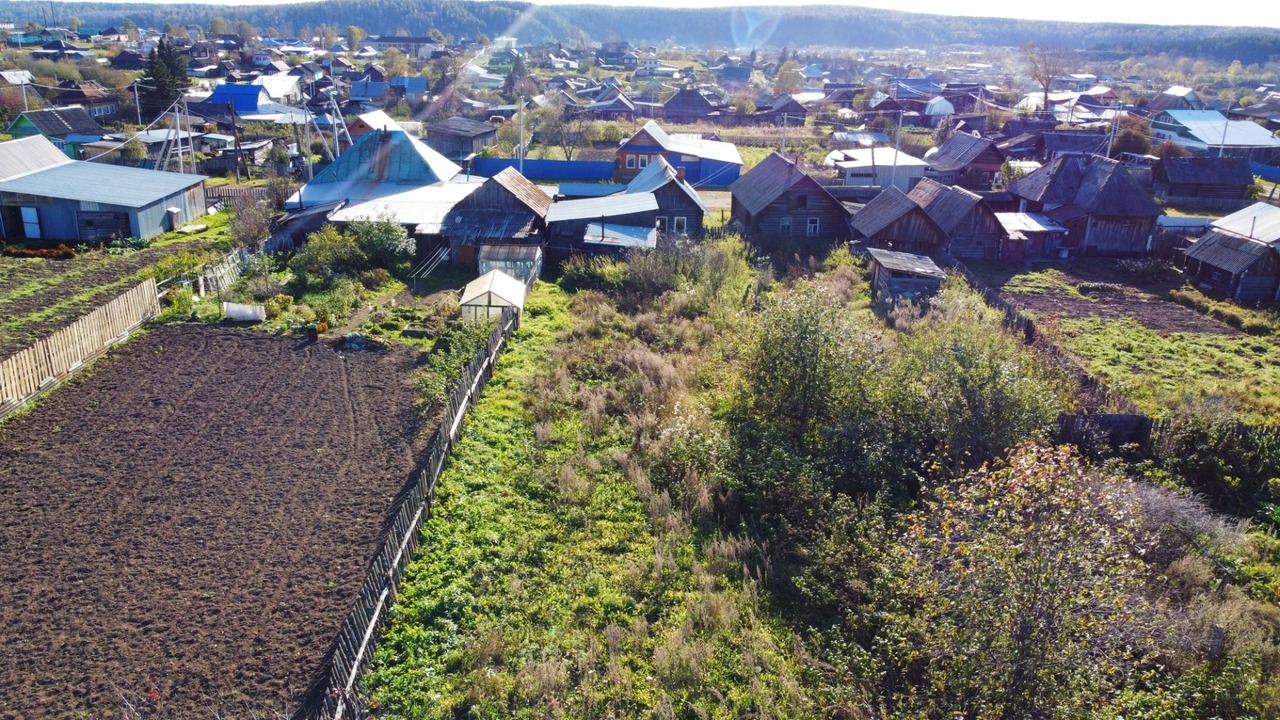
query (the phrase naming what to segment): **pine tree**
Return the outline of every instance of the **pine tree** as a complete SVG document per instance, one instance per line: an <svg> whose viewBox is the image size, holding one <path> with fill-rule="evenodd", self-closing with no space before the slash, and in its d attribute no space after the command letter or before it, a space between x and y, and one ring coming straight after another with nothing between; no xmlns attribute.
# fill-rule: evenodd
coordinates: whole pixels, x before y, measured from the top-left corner
<svg viewBox="0 0 1280 720"><path fill-rule="evenodd" d="M186 65L180 52L163 37L149 54L142 83L145 90L140 99L143 112L147 117L152 118L168 109L171 104L181 96L183 88L190 84L186 74Z"/></svg>

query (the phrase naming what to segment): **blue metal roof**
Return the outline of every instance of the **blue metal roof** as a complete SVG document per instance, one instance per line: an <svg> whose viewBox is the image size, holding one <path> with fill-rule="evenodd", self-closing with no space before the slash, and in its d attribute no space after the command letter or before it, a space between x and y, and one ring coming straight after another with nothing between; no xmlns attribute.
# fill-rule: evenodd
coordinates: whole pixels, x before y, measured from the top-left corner
<svg viewBox="0 0 1280 720"><path fill-rule="evenodd" d="M166 172L89 162L77 161L52 167L0 183L0 191L61 199L137 208L145 207L162 199L182 192L204 181L205 176Z"/></svg>
<svg viewBox="0 0 1280 720"><path fill-rule="evenodd" d="M224 105L230 102L237 113L248 113L257 112L260 96L264 90L263 86L248 84L222 84L217 86L207 100L207 103Z"/></svg>
<svg viewBox="0 0 1280 720"><path fill-rule="evenodd" d="M626 185L616 184L584 183L570 183L560 183L558 190L559 194L563 196L584 197L601 197L620 192L626 189Z"/></svg>

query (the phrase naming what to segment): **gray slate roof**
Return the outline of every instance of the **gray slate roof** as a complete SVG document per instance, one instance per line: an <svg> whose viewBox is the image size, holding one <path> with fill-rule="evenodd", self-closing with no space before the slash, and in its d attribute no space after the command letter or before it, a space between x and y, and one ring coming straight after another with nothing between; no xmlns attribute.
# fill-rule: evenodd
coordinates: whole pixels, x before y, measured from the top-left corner
<svg viewBox="0 0 1280 720"><path fill-rule="evenodd" d="M808 179L808 175L795 163L775 151L733 183L729 189L734 199L751 215L756 215L796 184ZM830 197L830 192L814 181L815 186Z"/></svg>
<svg viewBox="0 0 1280 720"><path fill-rule="evenodd" d="M1015 196L1050 206L1074 206L1096 215L1119 217L1158 217L1164 213L1137 183L1122 164L1115 160L1093 155L1067 155L1061 156L1011 184L1007 190Z"/></svg>
<svg viewBox="0 0 1280 720"><path fill-rule="evenodd" d="M1264 243L1217 230L1211 230L1185 250L1186 257L1214 266L1232 274L1237 274L1247 269L1264 256L1274 251L1272 247Z"/></svg>
<svg viewBox="0 0 1280 720"><path fill-rule="evenodd" d="M868 252L877 263L889 270L945 280L945 273L927 256L909 253L873 248L868 248Z"/></svg>
<svg viewBox="0 0 1280 720"><path fill-rule="evenodd" d="M54 166L74 162L43 136L37 135L0 143L0 181L6 180Z"/></svg>
<svg viewBox="0 0 1280 720"><path fill-rule="evenodd" d="M921 207L948 235L971 213L974 208L982 203L981 197L965 189L945 185L924 177L907 196Z"/></svg>
<svg viewBox="0 0 1280 720"><path fill-rule="evenodd" d="M1253 175L1247 159L1230 157L1185 157L1181 158L1166 158L1161 161L1161 167L1158 173L1172 183L1187 183L1247 186L1253 182Z"/></svg>
<svg viewBox="0 0 1280 720"><path fill-rule="evenodd" d="M889 186L871 200L854 216L851 224L856 231L865 237L872 237L901 217L920 208L915 201L895 186Z"/></svg>
<svg viewBox="0 0 1280 720"><path fill-rule="evenodd" d="M102 135L105 131L84 107L70 107L28 111L22 113L45 137L63 137L74 134L83 135Z"/></svg>
<svg viewBox="0 0 1280 720"><path fill-rule="evenodd" d="M514 168L508 167L490 179L504 188L540 218L545 218L551 205L551 198L536 185L522 175Z"/></svg>
<svg viewBox="0 0 1280 720"><path fill-rule="evenodd" d="M984 138L978 138L965 133L956 133L951 136L938 147L938 151L925 159L933 170L944 172L960 171L966 168L987 151L991 149L999 153L992 141Z"/></svg>

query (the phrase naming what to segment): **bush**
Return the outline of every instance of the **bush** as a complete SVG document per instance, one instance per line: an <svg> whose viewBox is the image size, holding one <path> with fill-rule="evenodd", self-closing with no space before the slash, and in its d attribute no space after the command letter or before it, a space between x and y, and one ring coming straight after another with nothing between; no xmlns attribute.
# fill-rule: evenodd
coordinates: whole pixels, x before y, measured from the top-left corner
<svg viewBox="0 0 1280 720"><path fill-rule="evenodd" d="M189 316L194 308L195 304L193 291L187 286L174 286L164 296L167 307L165 313L167 317L184 318Z"/></svg>
<svg viewBox="0 0 1280 720"><path fill-rule="evenodd" d="M263 301L280 294L284 291L284 284L272 276L268 275L256 275L243 279L241 286L245 294L258 301Z"/></svg>
<svg viewBox="0 0 1280 720"><path fill-rule="evenodd" d="M354 238L356 245L366 257L370 265L383 268L392 268L397 264L411 259L415 249L415 244L402 225L389 218L383 218L376 221L362 220L351 224L349 231Z"/></svg>
<svg viewBox="0 0 1280 720"><path fill-rule="evenodd" d="M603 292L615 292L621 289L628 277L629 270L626 264L607 257L589 257L575 254L563 262L561 269L561 286L571 291L586 290L595 290Z"/></svg>
<svg viewBox="0 0 1280 720"><path fill-rule="evenodd" d="M391 277L387 269L379 267L362 272L359 276L359 280L364 287L370 290L376 290L384 286L390 281Z"/></svg>
<svg viewBox="0 0 1280 720"><path fill-rule="evenodd" d="M267 299L263 302L267 319L276 319L286 311L293 303L293 298L286 294L278 294L273 297Z"/></svg>
<svg viewBox="0 0 1280 720"><path fill-rule="evenodd" d="M368 258L358 245L352 235L339 231L334 225L326 225L318 231L308 236L307 242L288 263L289 269L294 273L297 289L303 292L329 289L340 275L358 272L368 267Z"/></svg>

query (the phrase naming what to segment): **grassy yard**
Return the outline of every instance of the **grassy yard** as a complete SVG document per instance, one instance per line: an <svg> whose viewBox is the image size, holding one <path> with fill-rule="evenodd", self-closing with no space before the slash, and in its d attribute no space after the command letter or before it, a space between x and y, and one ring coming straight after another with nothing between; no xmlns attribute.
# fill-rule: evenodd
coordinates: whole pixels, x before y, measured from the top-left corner
<svg viewBox="0 0 1280 720"><path fill-rule="evenodd" d="M1135 272L1112 260L1092 259L1047 265L1030 270L993 263L971 262L968 267L980 278L1027 314L1038 319L1043 331L1091 372L1134 401L1144 412L1165 416L1187 403L1225 402L1247 421L1259 421L1275 417L1280 408L1280 321L1274 312L1242 308L1206 295L1184 283L1177 271Z"/></svg>

